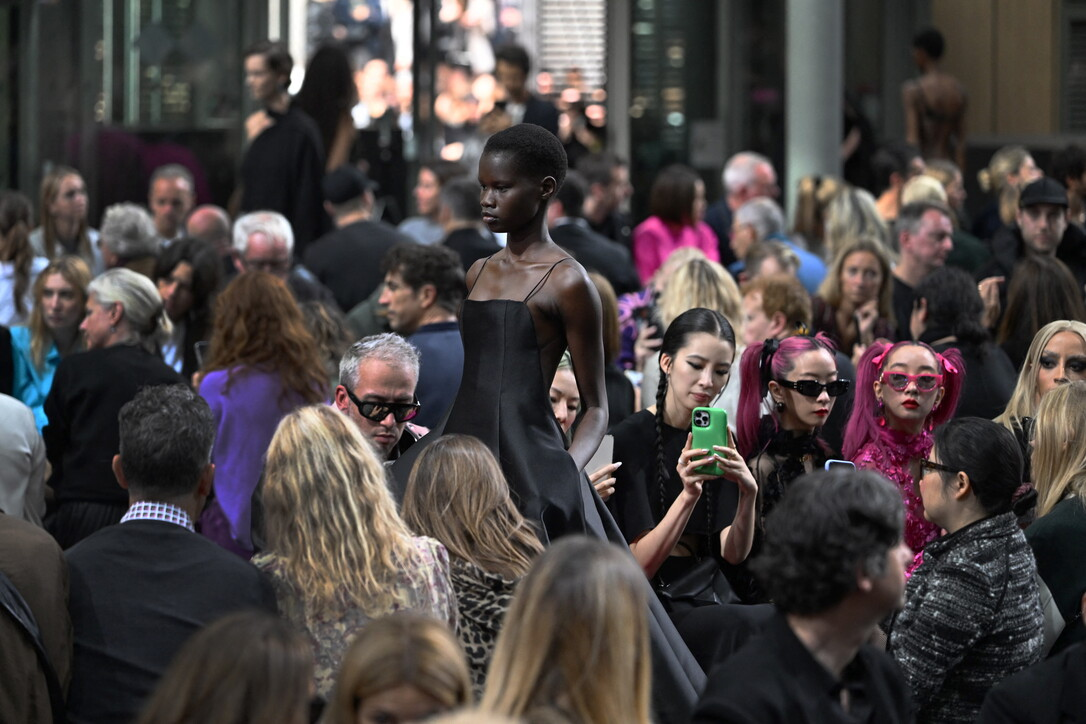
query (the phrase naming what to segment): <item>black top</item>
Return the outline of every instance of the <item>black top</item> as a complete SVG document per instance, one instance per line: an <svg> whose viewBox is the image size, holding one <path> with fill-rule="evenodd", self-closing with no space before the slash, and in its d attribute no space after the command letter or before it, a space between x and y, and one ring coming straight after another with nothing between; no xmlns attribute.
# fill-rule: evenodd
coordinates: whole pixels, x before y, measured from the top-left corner
<svg viewBox="0 0 1086 724"><path fill-rule="evenodd" d="M278 610L271 584L255 567L207 539L173 523L141 519L102 529L70 549L66 554L70 575L70 609L75 643L71 682L68 693L68 713L72 722L131 722L178 650L194 633L226 614L254 607L274 614Z"/></svg>
<svg viewBox="0 0 1086 724"><path fill-rule="evenodd" d="M283 114L265 110L274 123L253 140L243 159L240 174L242 186L241 211L246 212L264 210L275 211L284 215L291 224L295 238L295 258L303 258L304 248L330 228L330 221L324 210L321 183L324 175L325 155L318 129L314 121L301 110L292 106Z"/></svg>
<svg viewBox="0 0 1086 724"><path fill-rule="evenodd" d="M596 272L608 279L617 295L640 291L641 285L639 275L634 267L629 251L604 236L593 231L583 219L569 219L549 231L553 241L570 253L590 272Z"/></svg>
<svg viewBox="0 0 1086 724"><path fill-rule="evenodd" d="M1058 655L1010 676L992 688L987 695L977 719L977 724L1080 724L1086 722L1086 663L1086 642L1069 648Z"/></svg>
<svg viewBox="0 0 1086 724"><path fill-rule="evenodd" d="M337 229L321 237L305 250L304 265L322 284L330 289L341 310L348 311L364 300L383 283L384 276L380 264L386 252L398 243L415 243L413 239L401 233L387 223L361 220Z"/></svg>
<svg viewBox="0 0 1086 724"><path fill-rule="evenodd" d="M790 628L784 616L778 614L759 635L753 638L738 652L712 671L693 718L693 724L799 724L806 722L817 724L897 723L913 721L907 687L900 671L889 656L869 645L862 645L839 681L814 658ZM842 689L847 689L850 709L846 712L840 703Z"/></svg>
<svg viewBox="0 0 1086 724"><path fill-rule="evenodd" d="M10 330L6 327L0 326L0 394L12 395L13 391L14 375L14 354L13 350Z"/></svg>
<svg viewBox="0 0 1086 724"><path fill-rule="evenodd" d="M892 275L892 305L895 317L896 329L896 341L911 340L910 321L915 299L914 288L901 281L898 277Z"/></svg>
<svg viewBox="0 0 1086 724"><path fill-rule="evenodd" d="M125 505L129 494L118 485L112 470L112 460L119 450L118 414L122 406L134 398L138 391L145 386L183 383L182 378L159 358L136 345L117 345L110 347L66 355L59 363L44 409L49 421L43 430L47 456L52 466L52 474L48 482L60 502L87 501Z"/></svg>
<svg viewBox="0 0 1086 724"><path fill-rule="evenodd" d="M465 273L478 260L492 255L501 249L492 236L485 235L474 228L466 227L451 231L444 240L443 244L459 254Z"/></svg>
<svg viewBox="0 0 1086 724"><path fill-rule="evenodd" d="M628 251L632 251L632 234L633 224L629 216L617 211L604 217L598 224L588 221L590 227L593 231L618 244Z"/></svg>
<svg viewBox="0 0 1086 724"><path fill-rule="evenodd" d="M657 477L657 464L655 414L643 409L629 417L614 428L614 460L624 463L616 472L615 490L607 504L627 542L632 542L657 525L683 488L676 466L689 432L664 424L662 428L663 454L668 474L661 492ZM696 504L683 533L706 536L716 534L732 523L738 503L738 486L730 480L708 481L703 487L703 494Z"/></svg>
<svg viewBox="0 0 1086 724"><path fill-rule="evenodd" d="M1081 556L1086 549L1086 502L1077 497L1068 497L1058 502L1049 513L1036 519L1026 530L1025 535L1034 555L1039 576L1048 588L1066 624L1064 629L1051 648L1050 654L1055 654L1075 643L1086 642L1086 628L1081 615L1082 597L1086 589L1086 569Z"/></svg>
<svg viewBox="0 0 1086 724"><path fill-rule="evenodd" d="M933 345L935 351L941 353L952 347L959 348L965 364L965 376L955 417L971 416L992 419L1002 414L1014 390L1017 380L1017 370L1003 349L991 343L980 345L961 345L957 341Z"/></svg>

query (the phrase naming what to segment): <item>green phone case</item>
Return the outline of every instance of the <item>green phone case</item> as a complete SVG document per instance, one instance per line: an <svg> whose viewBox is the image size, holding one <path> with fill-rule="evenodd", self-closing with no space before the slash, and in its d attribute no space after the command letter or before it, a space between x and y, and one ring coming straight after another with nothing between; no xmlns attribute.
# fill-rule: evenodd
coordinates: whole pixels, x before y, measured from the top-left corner
<svg viewBox="0 0 1086 724"><path fill-rule="evenodd" d="M692 449L708 449L712 455L714 446L727 446L728 442L727 423L727 413L723 409L708 407L698 407L692 411ZM697 473L720 476L724 476L724 471L714 463L701 466L695 469Z"/></svg>

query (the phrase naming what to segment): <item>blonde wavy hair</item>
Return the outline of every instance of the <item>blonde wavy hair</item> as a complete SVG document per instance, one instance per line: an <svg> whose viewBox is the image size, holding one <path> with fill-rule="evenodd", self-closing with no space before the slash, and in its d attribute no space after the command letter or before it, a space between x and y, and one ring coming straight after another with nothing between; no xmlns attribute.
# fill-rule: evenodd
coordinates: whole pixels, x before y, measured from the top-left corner
<svg viewBox="0 0 1086 724"><path fill-rule="evenodd" d="M827 175L810 175L801 178L797 185L797 193L792 232L800 235L806 240L809 251L821 256L825 256L825 223L830 202L846 187L845 183L836 177Z"/></svg>
<svg viewBox="0 0 1086 724"><path fill-rule="evenodd" d="M91 281L91 270L82 258L75 256L62 256L49 263L38 276L33 287L33 304L28 323L31 341L30 349L32 362L39 371L44 368L45 359L53 341L52 333L45 320L42 298L48 277L58 273L73 288L77 296L80 310L85 307L87 299L87 288Z"/></svg>
<svg viewBox="0 0 1086 724"><path fill-rule="evenodd" d="M896 255L896 244L885 221L881 217L877 208L875 198L866 190L854 187L847 187L832 198L825 212L824 246L825 250L824 258L834 258L839 247L844 246L861 237L873 237L882 241L886 246L893 259Z"/></svg>
<svg viewBox="0 0 1086 724"><path fill-rule="evenodd" d="M535 532L513 504L505 477L492 452L477 438L465 435L451 434L439 437L420 454L411 471L403 500L403 520L417 534L431 537L442 543L450 553L488 572L512 580L522 578L543 549Z"/></svg>
<svg viewBox="0 0 1086 724"><path fill-rule="evenodd" d="M559 704L580 724L647 724L650 720L650 689L651 669L647 620L647 582L628 552L605 542L577 535L565 537L547 549L520 585L498 638L481 706L484 711L510 716L523 716L537 708Z"/></svg>
<svg viewBox="0 0 1086 724"><path fill-rule="evenodd" d="M1086 381L1076 381L1059 386L1044 397L1039 405L1034 429L1035 440L1032 458L1032 472L1033 482L1038 494L1037 517L1046 515L1069 494L1074 494L1086 505Z"/></svg>
<svg viewBox="0 0 1086 724"><path fill-rule="evenodd" d="M408 529L399 516L385 480L385 469L360 431L348 417L326 405L312 405L297 409L282 420L269 446L265 471L265 499L269 556L314 611L339 611L355 605L371 618L386 614L393 607L400 572L418 560Z"/></svg>
<svg viewBox="0 0 1086 724"><path fill-rule="evenodd" d="M1086 323L1068 320L1057 320L1046 325L1037 332L1027 352L1025 360L1020 370L1017 382L1011 397L1003 413L994 420L1014 432L1017 421L1027 417L1034 417L1041 399L1037 383L1038 370L1040 358L1045 348L1055 335L1065 331L1077 334L1086 344Z"/></svg>
<svg viewBox="0 0 1086 724"><path fill-rule="evenodd" d="M841 304L842 298L841 277L847 258L855 253L862 252L871 253L877 259L882 276L882 283L878 293L878 312L880 317L891 321L895 320L892 303L891 258L885 246L877 237L860 237L838 248L819 290L819 294L828 305L836 309Z"/></svg>
<svg viewBox="0 0 1086 724"><path fill-rule="evenodd" d="M718 311L726 318L738 334L741 327L741 313L742 295L736 282L721 264L702 257L688 260L676 266L660 296L658 307L664 330L668 327L674 319L687 310L700 307Z"/></svg>
<svg viewBox="0 0 1086 724"><path fill-rule="evenodd" d="M325 717L329 724L354 724L357 720L358 711L366 699L402 685L410 685L432 698L447 711L472 704L472 688L469 670L462 646L443 623L423 615L407 612L399 612L371 622L360 632L344 655Z"/></svg>
<svg viewBox="0 0 1086 724"><path fill-rule="evenodd" d="M995 195L999 202L999 215L1004 224L1011 226L1015 225L1022 178L1011 184L1009 177L1013 175L1017 177L1019 171L1025 160L1032 155L1024 146L1004 146L994 153L987 167L979 171L977 175L978 183L982 191Z"/></svg>

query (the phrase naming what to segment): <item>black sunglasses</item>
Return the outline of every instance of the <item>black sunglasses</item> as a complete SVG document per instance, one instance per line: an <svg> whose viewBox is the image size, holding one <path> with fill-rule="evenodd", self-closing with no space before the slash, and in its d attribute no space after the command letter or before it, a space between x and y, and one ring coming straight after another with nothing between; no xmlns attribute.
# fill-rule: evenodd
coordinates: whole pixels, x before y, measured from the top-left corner
<svg viewBox="0 0 1086 724"><path fill-rule="evenodd" d="M382 422L391 412L396 422L400 423L408 421L416 417L422 405L417 400L409 403L394 403L379 401L368 401L364 402L358 399L349 388L343 386L349 398L353 402L361 416L375 422Z"/></svg>
<svg viewBox="0 0 1086 724"><path fill-rule="evenodd" d="M818 398L824 389L830 397L836 397L845 394L848 390L850 386L850 380L840 379L827 383L823 383L813 380L804 380L792 381L791 380L776 380L781 386L787 388L795 390L805 397Z"/></svg>

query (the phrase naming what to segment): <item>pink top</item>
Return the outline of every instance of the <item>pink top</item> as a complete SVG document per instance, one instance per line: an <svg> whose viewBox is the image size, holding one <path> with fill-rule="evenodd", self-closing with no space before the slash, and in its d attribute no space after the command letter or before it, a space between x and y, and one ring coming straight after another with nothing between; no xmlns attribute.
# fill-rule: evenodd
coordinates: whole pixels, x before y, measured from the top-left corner
<svg viewBox="0 0 1086 724"><path fill-rule="evenodd" d="M933 444L930 432L925 430L916 435L887 428L879 428L880 439L869 442L860 448L853 460L859 469L869 469L878 472L895 484L902 494L906 513L904 538L905 542L916 554L914 562L909 568L910 573L921 562L921 553L927 543L940 536L940 528L924 518L924 507L909 464L913 460L925 459L929 454Z"/></svg>
<svg viewBox="0 0 1086 724"><path fill-rule="evenodd" d="M674 250L683 247L695 247L701 249L710 260L719 262L719 249L717 236L708 225L699 221L693 226L677 225L668 223L652 215L634 229L632 238L634 260L643 284L647 284L654 273Z"/></svg>

